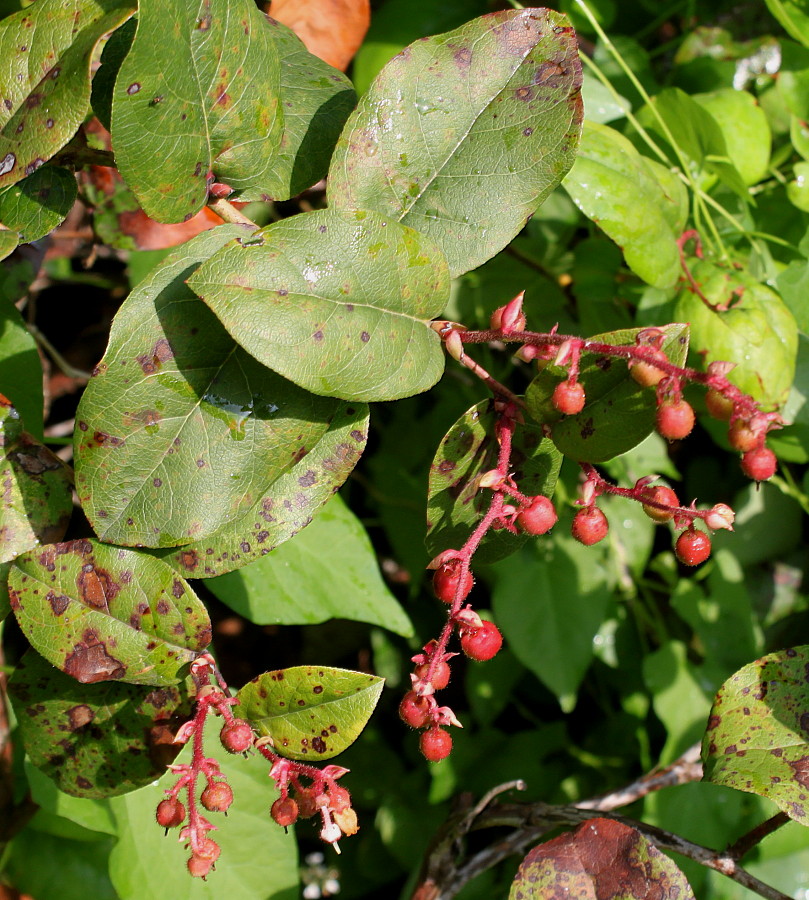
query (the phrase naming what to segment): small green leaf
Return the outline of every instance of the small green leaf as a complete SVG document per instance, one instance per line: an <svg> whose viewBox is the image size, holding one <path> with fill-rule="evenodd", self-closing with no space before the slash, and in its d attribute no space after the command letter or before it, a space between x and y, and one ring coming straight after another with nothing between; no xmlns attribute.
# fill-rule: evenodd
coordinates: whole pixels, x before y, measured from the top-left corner
<svg viewBox="0 0 809 900"><path fill-rule="evenodd" d="M414 633L409 618L383 582L372 546L363 526L339 496L335 496L300 535L244 569L209 580L206 585L220 600L256 624L312 624L335 618L367 622L381 626L408 637Z"/></svg>
<svg viewBox="0 0 809 900"><path fill-rule="evenodd" d="M794 179L787 184L787 196L790 202L799 209L804 212L809 211L809 162L796 162L793 168Z"/></svg>
<svg viewBox="0 0 809 900"><path fill-rule="evenodd" d="M169 686L179 681L179 671L209 645L212 633L207 611L183 578L165 563L149 555L88 540L78 540L47 546L17 558L9 576L10 601L19 625L36 650L58 668L84 685L109 680L141 685Z"/></svg>
<svg viewBox="0 0 809 900"><path fill-rule="evenodd" d="M378 701L384 682L382 678L343 669L301 666L262 674L242 688L238 694L240 712L262 736L271 737L274 750L287 758L315 762L332 758L352 744L362 731Z"/></svg>
<svg viewBox="0 0 809 900"><path fill-rule="evenodd" d="M140 0L137 29L132 47L121 66L113 92L112 137L118 168L148 215L160 222L186 221L200 210L208 197L209 174L237 190L261 187L273 178L274 156L284 128L280 101L280 71L273 26L252 0L211 0L202 6L179 0Z"/></svg>
<svg viewBox="0 0 809 900"><path fill-rule="evenodd" d="M18 232L8 230L0 229L0 261L9 256L16 248L20 242Z"/></svg>
<svg viewBox="0 0 809 900"><path fill-rule="evenodd" d="M581 71L573 29L563 15L540 8L499 12L478 18L449 33L415 41L387 64L362 99L339 140L329 174L329 203L334 207L374 209L430 236L446 254L453 278L480 265L507 245L558 183L573 162L582 122Z"/></svg>
<svg viewBox="0 0 809 900"><path fill-rule="evenodd" d="M766 0L767 6L772 14L789 34L805 46L809 46L809 14L807 10L805 0Z"/></svg>
<svg viewBox="0 0 809 900"><path fill-rule="evenodd" d="M495 416L492 401L483 401L470 409L452 426L441 442L432 463L429 474L426 542L429 555L434 556L447 549L458 549L464 544L491 503L492 492L478 486L479 477L496 466L499 446L494 437ZM515 430L509 471L520 491L529 497L541 494L551 496L557 479L562 457L543 433L542 428L526 422ZM515 552L527 539L527 535L516 535L503 529L488 531L474 557L477 562L493 562Z"/></svg>
<svg viewBox="0 0 809 900"><path fill-rule="evenodd" d="M449 297L449 279L445 258L430 240L417 232L365 210L345 213L325 210L294 216L263 229L250 241L233 241L200 267L187 283L211 308L234 339L257 360L315 394L358 400L391 400L418 393L431 387L442 374L444 358L440 340L428 322L442 311Z"/></svg>
<svg viewBox="0 0 809 900"><path fill-rule="evenodd" d="M56 669L38 654L28 650L9 681L9 693L13 702L26 752L34 765L55 782L60 790L75 797L102 798L125 793L155 780L174 759L179 747L171 743L179 724L190 713L190 705L179 687L171 687L149 690L141 686L116 683L83 685Z"/></svg>
<svg viewBox="0 0 809 900"><path fill-rule="evenodd" d="M522 862L509 894L509 900L548 900L562 896L574 896L591 900L603 900L618 895L624 900L646 900L652 893L657 900L693 900L694 894L683 872L637 830L615 820L597 817L583 823L573 831L547 841L531 850Z"/></svg>
<svg viewBox="0 0 809 900"><path fill-rule="evenodd" d="M25 321L11 298L5 296L0 285L0 394L9 399L21 417L27 431L41 439L43 424L43 386L42 367L36 342L26 325ZM0 236L11 233L0 231Z"/></svg>
<svg viewBox="0 0 809 900"><path fill-rule="evenodd" d="M703 743L704 778L714 783L763 796L771 800L786 814L805 825L809 825L809 806L806 801L809 788L809 715L806 711L809 698L806 675L809 664L809 646L800 646L770 654L742 668L726 681L715 698Z"/></svg>
<svg viewBox="0 0 809 900"><path fill-rule="evenodd" d="M62 222L74 204L77 194L76 178L67 170L58 166L48 165L37 170L27 178L0 193L0 221L8 228L17 232L21 243L29 243L46 235Z"/></svg>

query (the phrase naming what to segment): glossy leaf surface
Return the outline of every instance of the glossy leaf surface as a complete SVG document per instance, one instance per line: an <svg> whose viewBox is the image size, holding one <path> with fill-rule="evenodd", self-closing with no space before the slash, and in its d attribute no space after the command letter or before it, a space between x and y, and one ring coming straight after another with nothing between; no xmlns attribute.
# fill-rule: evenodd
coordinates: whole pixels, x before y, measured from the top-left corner
<svg viewBox="0 0 809 900"><path fill-rule="evenodd" d="M496 12L471 21L456 30L412 43L384 67L347 123L332 160L329 176L329 202L333 207L374 209L430 236L446 254L453 277L480 265L507 245L573 164L582 121L581 72L574 32L563 15L543 9Z"/></svg>
<svg viewBox="0 0 809 900"><path fill-rule="evenodd" d="M302 666L265 673L249 683L238 692L240 714L244 716L262 736L270 737L275 751L288 758L313 762L329 759L343 751L356 740L374 709L382 689L384 679L358 672L334 668Z"/></svg>
<svg viewBox="0 0 809 900"><path fill-rule="evenodd" d="M68 170L55 166L46 166L39 169L21 182L10 187L0 194L0 222L9 229L18 233L20 242L25 243L37 240L47 234L63 221L72 207L77 195L76 179Z"/></svg>
<svg viewBox="0 0 809 900"><path fill-rule="evenodd" d="M441 313L450 294L447 264L439 249L425 236L365 210L345 213L325 210L294 216L263 229L249 240L233 241L200 268L187 283L207 303L236 341L260 362L313 393L355 400L390 400L418 393L434 385L443 371L443 352L438 335L429 327L429 320Z"/></svg>
<svg viewBox="0 0 809 900"><path fill-rule="evenodd" d="M130 684L168 686L178 683L180 671L210 644L211 626L206 610L184 579L165 563L149 555L87 540L79 540L50 545L17 558L9 574L10 601L17 621L34 648L51 663L83 685L104 681L122 681Z"/></svg>

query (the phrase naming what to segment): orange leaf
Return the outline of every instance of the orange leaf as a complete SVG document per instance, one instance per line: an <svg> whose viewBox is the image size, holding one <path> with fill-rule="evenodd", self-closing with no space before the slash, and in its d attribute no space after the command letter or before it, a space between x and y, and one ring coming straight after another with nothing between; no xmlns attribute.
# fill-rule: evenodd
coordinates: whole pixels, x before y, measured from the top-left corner
<svg viewBox="0 0 809 900"><path fill-rule="evenodd" d="M268 14L294 31L309 51L336 68L344 71L361 45L370 23L370 0L272 0L263 7Z"/></svg>

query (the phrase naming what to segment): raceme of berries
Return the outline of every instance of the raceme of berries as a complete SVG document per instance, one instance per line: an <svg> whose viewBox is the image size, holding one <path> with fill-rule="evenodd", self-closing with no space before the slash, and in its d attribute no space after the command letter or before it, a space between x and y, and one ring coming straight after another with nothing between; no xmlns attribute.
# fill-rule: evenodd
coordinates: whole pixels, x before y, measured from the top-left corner
<svg viewBox="0 0 809 900"><path fill-rule="evenodd" d="M251 726L246 721L238 719L232 719L232 721L226 723L223 727L220 734L220 739L224 748L229 752L234 754L244 752L252 746L254 738L253 732Z"/></svg>
<svg viewBox="0 0 809 900"><path fill-rule="evenodd" d="M437 727L433 727L422 733L419 742L420 750L427 760L437 762L446 758L451 752L453 743L452 738L448 731Z"/></svg>
<svg viewBox="0 0 809 900"><path fill-rule="evenodd" d="M658 407L656 414L656 425L658 433L667 440L678 440L687 437L693 429L695 422L695 417L693 409L687 401L681 400L664 400Z"/></svg>
<svg viewBox="0 0 809 900"><path fill-rule="evenodd" d="M534 535L542 535L548 532L556 523L558 518L555 507L549 498L540 495L532 498L530 504L520 510L516 517L518 523L525 532Z"/></svg>
<svg viewBox="0 0 809 900"><path fill-rule="evenodd" d="M777 467L777 461L774 453L768 447L758 447L743 454L741 461L741 467L743 471L747 476L756 481L766 481L774 475Z"/></svg>
<svg viewBox="0 0 809 900"><path fill-rule="evenodd" d="M500 651L503 641L501 633L494 623L484 620L479 628L466 631L461 636L461 647L468 658L478 661L485 661L493 658Z"/></svg>
<svg viewBox="0 0 809 900"><path fill-rule="evenodd" d="M450 604L454 602L459 583L461 583L460 598L464 599L471 591L475 581L471 573L467 568L462 577L460 560L454 559L444 563L435 570L433 577L433 587L436 597L446 603Z"/></svg>
<svg viewBox="0 0 809 900"><path fill-rule="evenodd" d="M609 528L607 517L597 506L593 505L579 510L574 516L571 527L571 533L576 540L585 545L589 546L599 542L607 535Z"/></svg>
<svg viewBox="0 0 809 900"><path fill-rule="evenodd" d="M280 797L272 804L270 812L271 816L276 823L283 827L291 826L297 820L299 813L298 803L292 797Z"/></svg>
<svg viewBox="0 0 809 900"><path fill-rule="evenodd" d="M553 406L560 412L566 415L575 415L583 410L586 400L585 392L583 387L579 382L567 380L558 384L554 390L551 398Z"/></svg>
<svg viewBox="0 0 809 900"><path fill-rule="evenodd" d="M711 540L707 534L692 527L683 532L678 538L675 545L675 554L680 562L688 566L696 566L708 559L711 553Z"/></svg>
<svg viewBox="0 0 809 900"><path fill-rule="evenodd" d="M645 492L649 499L647 500L670 507L679 507L679 501L674 491L668 487L662 486L657 486ZM661 523L671 520L674 516L674 512L644 503L642 507L645 514L654 521Z"/></svg>

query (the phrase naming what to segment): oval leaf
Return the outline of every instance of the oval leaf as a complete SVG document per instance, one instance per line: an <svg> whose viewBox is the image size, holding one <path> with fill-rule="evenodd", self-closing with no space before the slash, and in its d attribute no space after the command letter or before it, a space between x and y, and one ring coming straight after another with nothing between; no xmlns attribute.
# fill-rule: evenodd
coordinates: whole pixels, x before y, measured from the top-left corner
<svg viewBox="0 0 809 900"><path fill-rule="evenodd" d="M291 759L317 762L334 757L353 743L362 731L378 701L384 682L382 678L343 669L301 666L262 674L242 688L237 695L241 705L239 711L261 735L270 737L276 752Z"/></svg>
<svg viewBox="0 0 809 900"><path fill-rule="evenodd" d="M180 670L209 645L212 631L206 609L183 578L165 563L148 555L87 540L78 540L48 546L17 558L9 574L9 593L11 605L21 629L37 651L59 669L85 685L103 681L121 681L132 684L165 686L177 683Z"/></svg>
<svg viewBox="0 0 809 900"><path fill-rule="evenodd" d="M0 220L7 228L17 232L21 243L32 242L46 235L61 223L72 207L77 195L77 187L75 177L65 169L54 165L49 165L39 169L26 179L2 192L0 196Z"/></svg>
<svg viewBox="0 0 809 900"><path fill-rule="evenodd" d="M265 228L249 240L231 242L201 267L187 282L211 308L235 340L259 361L315 394L365 401L396 399L424 391L440 378L444 359L440 338L430 327L428 321L442 312L449 297L449 278L445 258L429 239L412 230L364 210L344 214L324 210L294 216Z"/></svg>

